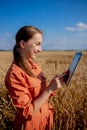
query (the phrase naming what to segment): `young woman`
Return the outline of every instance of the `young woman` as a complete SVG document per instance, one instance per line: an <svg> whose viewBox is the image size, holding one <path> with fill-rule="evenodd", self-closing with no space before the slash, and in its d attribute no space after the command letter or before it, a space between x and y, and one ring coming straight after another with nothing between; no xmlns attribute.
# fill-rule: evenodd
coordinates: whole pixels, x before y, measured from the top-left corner
<svg viewBox="0 0 87 130"><path fill-rule="evenodd" d="M42 71L38 65L34 63L33 59L35 59L42 50L41 46L42 44L42 30L41 32L38 28L31 26L25 26L21 28L20 28L17 33L16 36L16 43L14 47L13 52L14 59L6 75L5 82L6 86L13 101L13 102L17 109L17 114L14 123L13 130L52 130L53 124L53 108L48 101L48 100L50 96L56 89L61 87L60 81L59 80L57 76L54 77L48 86L46 84L46 79Z"/></svg>

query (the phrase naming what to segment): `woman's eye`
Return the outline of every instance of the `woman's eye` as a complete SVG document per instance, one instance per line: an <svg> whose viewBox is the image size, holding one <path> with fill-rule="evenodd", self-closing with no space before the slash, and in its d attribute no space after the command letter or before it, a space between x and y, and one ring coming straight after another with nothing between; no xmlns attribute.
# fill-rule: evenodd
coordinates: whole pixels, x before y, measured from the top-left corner
<svg viewBox="0 0 87 130"><path fill-rule="evenodd" d="M38 46L39 46L39 44L35 44Z"/></svg>
<svg viewBox="0 0 87 130"><path fill-rule="evenodd" d="M40 43L35 44L38 46L42 44Z"/></svg>

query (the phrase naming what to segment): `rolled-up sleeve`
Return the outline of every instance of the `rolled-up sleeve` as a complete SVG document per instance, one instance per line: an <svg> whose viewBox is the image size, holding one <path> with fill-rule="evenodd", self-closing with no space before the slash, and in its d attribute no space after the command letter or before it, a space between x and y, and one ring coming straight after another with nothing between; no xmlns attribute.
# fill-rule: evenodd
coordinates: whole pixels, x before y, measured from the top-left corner
<svg viewBox="0 0 87 130"><path fill-rule="evenodd" d="M25 119L31 119L33 111L34 106L33 105L33 100L30 92L29 91L29 84L27 84L24 78L21 74L16 72L15 73L11 72L13 73L10 73L9 80L8 77L5 81L5 83L8 89L14 104L16 107L18 111Z"/></svg>

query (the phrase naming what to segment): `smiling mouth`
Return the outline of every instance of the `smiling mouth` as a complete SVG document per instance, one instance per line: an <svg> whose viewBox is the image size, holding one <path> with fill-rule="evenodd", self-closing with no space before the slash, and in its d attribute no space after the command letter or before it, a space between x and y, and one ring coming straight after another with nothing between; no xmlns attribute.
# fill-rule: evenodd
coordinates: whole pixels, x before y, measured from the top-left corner
<svg viewBox="0 0 87 130"><path fill-rule="evenodd" d="M37 56L39 54L37 53L33 53Z"/></svg>

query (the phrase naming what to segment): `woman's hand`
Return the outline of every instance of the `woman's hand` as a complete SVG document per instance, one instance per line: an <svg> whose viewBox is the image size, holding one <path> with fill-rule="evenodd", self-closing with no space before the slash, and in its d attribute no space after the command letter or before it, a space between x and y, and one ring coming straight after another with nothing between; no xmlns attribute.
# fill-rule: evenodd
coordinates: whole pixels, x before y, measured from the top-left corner
<svg viewBox="0 0 87 130"><path fill-rule="evenodd" d="M58 76L61 83L64 83L62 82L66 83L70 75L70 70L68 70L66 71L60 75Z"/></svg>
<svg viewBox="0 0 87 130"><path fill-rule="evenodd" d="M48 87L51 91L55 91L57 88L61 88L61 86L62 88L61 83L58 76L56 75L51 81Z"/></svg>
<svg viewBox="0 0 87 130"><path fill-rule="evenodd" d="M48 90L50 91L54 91L58 88L61 88L63 86L61 85L63 82L66 83L68 78L69 78L70 72L68 69L67 71L66 71L60 75L57 75L53 78L48 86Z"/></svg>

